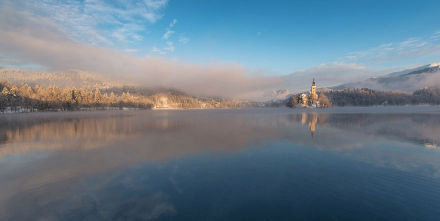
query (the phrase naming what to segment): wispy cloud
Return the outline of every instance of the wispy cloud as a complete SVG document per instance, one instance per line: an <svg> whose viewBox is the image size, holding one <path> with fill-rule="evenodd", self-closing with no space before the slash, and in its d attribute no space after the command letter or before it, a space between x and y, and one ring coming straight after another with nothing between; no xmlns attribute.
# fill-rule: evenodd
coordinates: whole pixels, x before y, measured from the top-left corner
<svg viewBox="0 0 440 221"><path fill-rule="evenodd" d="M167 30L164 34L162 38L167 40L168 39L175 33L175 31L169 30Z"/></svg>
<svg viewBox="0 0 440 221"><path fill-rule="evenodd" d="M410 38L400 42L393 42L379 45L375 47L366 50L354 52L347 55L343 60L360 63L367 64L385 63L401 59L417 58L421 58L434 55L440 55L440 44L435 40L440 39L440 31L427 37L421 38Z"/></svg>
<svg viewBox="0 0 440 221"><path fill-rule="evenodd" d="M169 24L169 28L175 27L173 26L176 25L177 21L177 19L173 19L171 23Z"/></svg>
<svg viewBox="0 0 440 221"><path fill-rule="evenodd" d="M122 51L129 53L136 53L140 51L138 49L128 48L126 49L125 49Z"/></svg>
<svg viewBox="0 0 440 221"><path fill-rule="evenodd" d="M156 10L163 8L167 4L168 0L145 0L145 4L151 9Z"/></svg>
<svg viewBox="0 0 440 221"><path fill-rule="evenodd" d="M114 45L116 41L139 41L143 39L140 33L144 31L149 24L153 24L163 17L162 11L166 6L169 0L136 0L126 1L118 0L113 2L101 0L91 0L83 1L75 0L69 1L47 0L37 1L15 0L6 0L0 4L10 6L35 16L42 15L56 23L59 27L73 39L95 45L108 46Z"/></svg>
<svg viewBox="0 0 440 221"><path fill-rule="evenodd" d="M189 38L182 36L179 38L179 43L183 45L187 44L190 40Z"/></svg>
<svg viewBox="0 0 440 221"><path fill-rule="evenodd" d="M160 51L157 47L153 48L152 52L157 54L164 55L168 53L166 52L174 52L175 50L174 42L169 40L176 32L172 29L177 23L178 22L177 19L173 19L169 24L165 31L165 32L162 37L162 40L166 41L165 44L165 45ZM189 40L188 38L182 39L182 37L178 40L180 44L185 44L189 42Z"/></svg>
<svg viewBox="0 0 440 221"><path fill-rule="evenodd" d="M166 30L162 38L166 40L170 38L175 32L175 31L171 29L176 25L177 21L177 19L173 19L166 29Z"/></svg>
<svg viewBox="0 0 440 221"><path fill-rule="evenodd" d="M436 40L440 40L440 31L438 31L432 35L431 38L431 39Z"/></svg>
<svg viewBox="0 0 440 221"><path fill-rule="evenodd" d="M331 62L333 63L320 64L320 65L302 70L300 70L288 75L280 77L283 83L282 88L286 88L296 92L308 90L312 80L314 77L319 83L319 87L329 87L338 85L342 83L346 83L359 80L365 78L375 75L385 73L380 70L373 70L362 64L351 63Z"/></svg>
<svg viewBox="0 0 440 221"><path fill-rule="evenodd" d="M173 42L168 41L166 44L168 45L164 48L164 50L172 52L176 49L175 48Z"/></svg>
<svg viewBox="0 0 440 221"><path fill-rule="evenodd" d="M156 47L153 47L151 51L151 52L156 54L165 55L166 53L166 52Z"/></svg>

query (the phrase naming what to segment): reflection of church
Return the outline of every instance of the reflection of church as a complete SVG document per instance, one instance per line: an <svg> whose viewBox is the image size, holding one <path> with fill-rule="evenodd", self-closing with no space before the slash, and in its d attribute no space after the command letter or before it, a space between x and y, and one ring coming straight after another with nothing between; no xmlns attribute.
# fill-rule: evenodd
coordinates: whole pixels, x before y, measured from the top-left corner
<svg viewBox="0 0 440 221"><path fill-rule="evenodd" d="M301 122L304 124L306 122L308 122L309 127L312 137L314 136L316 129L316 128L318 121L318 114L316 113L308 113L310 114L303 113Z"/></svg>
<svg viewBox="0 0 440 221"><path fill-rule="evenodd" d="M318 122L319 118L319 114L317 113L305 113L303 112L300 120L302 125L306 124L307 123L309 127L311 134L312 138L314 136Z"/></svg>
<svg viewBox="0 0 440 221"><path fill-rule="evenodd" d="M313 138L314 135L316 130L316 126L318 122L318 114L314 113L312 116L312 118L309 123L310 131Z"/></svg>

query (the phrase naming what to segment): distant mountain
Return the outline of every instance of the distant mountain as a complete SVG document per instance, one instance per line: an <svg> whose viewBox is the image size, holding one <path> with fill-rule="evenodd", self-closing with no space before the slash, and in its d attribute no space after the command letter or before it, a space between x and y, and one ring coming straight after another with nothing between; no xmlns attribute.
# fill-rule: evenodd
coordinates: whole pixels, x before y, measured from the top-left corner
<svg viewBox="0 0 440 221"><path fill-rule="evenodd" d="M415 68L403 70L398 72L394 72L380 77L370 78L363 81L349 83L337 86L332 89L358 88L367 88L375 90L384 91L388 91L392 90L406 92L413 92L425 88L433 88L440 87L440 63L434 63Z"/></svg>
<svg viewBox="0 0 440 221"><path fill-rule="evenodd" d="M54 73L39 72L33 71L12 69L4 68L0 68L0 80L6 81L15 84L19 85L23 83L26 83L32 86L39 85L47 87L50 86L55 85L62 88L72 87L91 88L105 88L120 87L123 85L103 76L82 71L76 70Z"/></svg>

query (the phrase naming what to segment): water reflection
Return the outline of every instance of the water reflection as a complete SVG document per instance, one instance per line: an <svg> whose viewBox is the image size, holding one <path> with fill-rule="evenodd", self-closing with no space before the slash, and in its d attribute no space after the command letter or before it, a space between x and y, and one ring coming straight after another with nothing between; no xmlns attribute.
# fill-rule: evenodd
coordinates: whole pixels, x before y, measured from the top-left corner
<svg viewBox="0 0 440 221"><path fill-rule="evenodd" d="M307 113L303 112L300 116L301 116L300 121L302 125L306 124L307 123L309 127L312 138L313 137L315 133L317 124L318 124L318 120L322 120L321 121L325 120L326 115L321 114L321 116L317 113L313 112L311 113ZM293 115L293 119L298 119L296 118L300 115Z"/></svg>
<svg viewBox="0 0 440 221"><path fill-rule="evenodd" d="M86 150L104 147L108 148L118 142L130 144L123 146L133 149L139 148L143 149L161 147L156 150L164 153L154 154L159 158L150 160L160 160L185 154L196 153L202 151L238 151L252 143L256 143L272 139L286 139L311 146L337 149L345 147L355 147L349 136L361 137L370 136L380 137L388 139L403 140L435 149L440 143L440 114L375 114L355 113L349 114L327 113L300 113L278 112L270 114L263 112L246 113L236 112L221 112L215 113L170 111L166 112L95 113L91 116L81 113L59 114L55 117L36 114L24 118L17 116L0 118L0 158L5 156L53 150ZM322 140L338 141L329 143L324 147L320 145ZM304 136L308 128L310 136ZM328 134L337 131L338 135ZM316 130L323 129L321 134ZM320 134L314 139L316 133Z"/></svg>
<svg viewBox="0 0 440 221"><path fill-rule="evenodd" d="M276 185L292 185L281 190L299 197L290 188L296 185L300 190L311 183L322 188L313 177L322 172L333 174L333 178L327 177L329 184L337 186L342 174L347 174L360 180L365 179L350 169L371 173L381 177L371 182L394 182L395 174L410 173L423 182L440 177L440 166L438 146L440 142L440 115L431 113L406 113L392 114L370 113L304 113L287 110L260 110L167 111L113 112L35 114L0 116L0 215L0 219L24 220L36 217L47 220L61 218L50 211L71 211L67 219L129 219L133 217L140 219L155 219L172 214L178 216L185 206L176 202L180 196L196 192L195 188L203 188L215 192L215 188L221 188L211 181L225 182L228 173L240 173L236 176L254 179L253 184L268 185L266 177L270 176ZM246 180L230 184L231 188L246 184ZM203 177L210 178L203 185L196 182ZM272 197L277 196L277 191L265 189ZM231 198L226 202L235 203L245 199ZM283 177L281 171L291 174L290 178ZM242 193L250 190L246 187L240 186ZM341 157L353 164L341 163ZM218 166L229 172L218 172ZM296 178L300 177L306 183L302 184ZM392 170L394 174L390 176L388 170ZM426 189L435 188L429 185ZM388 176L390 180L382 180ZM35 200L41 203L36 205Z"/></svg>
<svg viewBox="0 0 440 221"><path fill-rule="evenodd" d="M440 124L440 114L377 114L355 113L350 114L332 113L313 113L305 113L290 115L290 119L303 125L308 125L312 137L313 137L318 127L330 127L352 132L354 131L368 135L372 135L394 139L404 140L424 145L425 147L432 148L436 148L440 142Z"/></svg>

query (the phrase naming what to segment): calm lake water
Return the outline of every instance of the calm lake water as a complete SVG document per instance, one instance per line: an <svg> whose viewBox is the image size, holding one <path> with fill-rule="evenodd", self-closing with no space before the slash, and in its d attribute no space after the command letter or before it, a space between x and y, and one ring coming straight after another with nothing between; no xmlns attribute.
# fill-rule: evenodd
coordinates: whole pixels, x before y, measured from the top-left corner
<svg viewBox="0 0 440 221"><path fill-rule="evenodd" d="M316 112L285 109L136 111L41 113L0 115L0 220L298 220L440 220L440 107L401 107L397 108L340 108Z"/></svg>

